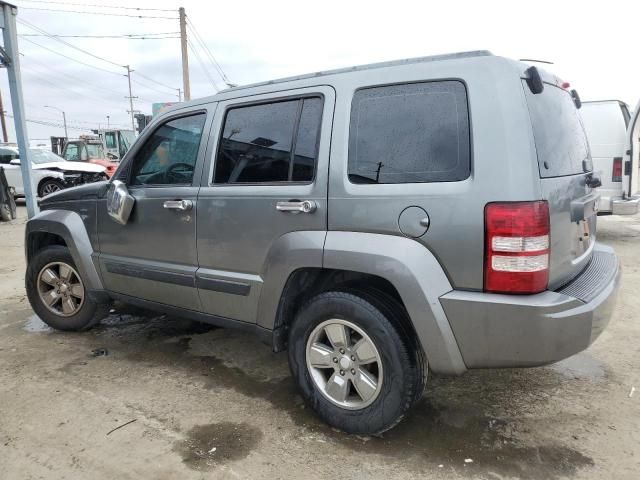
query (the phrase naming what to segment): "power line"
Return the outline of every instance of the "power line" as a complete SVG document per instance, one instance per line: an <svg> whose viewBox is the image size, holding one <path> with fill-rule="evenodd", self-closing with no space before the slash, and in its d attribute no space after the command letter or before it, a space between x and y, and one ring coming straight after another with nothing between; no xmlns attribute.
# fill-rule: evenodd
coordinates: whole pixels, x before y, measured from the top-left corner
<svg viewBox="0 0 640 480"><path fill-rule="evenodd" d="M193 46L192 42L189 40L187 40L188 47L190 48L192 52L196 57L197 60L205 74L209 80L216 91L218 90L216 86L215 82L211 76L202 59L197 51Z"/></svg>
<svg viewBox="0 0 640 480"><path fill-rule="evenodd" d="M72 76L53 68L49 65L45 64L34 59L33 57L22 54L27 60L27 64L33 62L51 71L55 72L59 75L67 78L72 81L77 82L77 78ZM95 90L106 91L117 95L121 95L125 92L119 92L114 90L108 89L102 86L93 85L85 81L84 85Z"/></svg>
<svg viewBox="0 0 640 480"><path fill-rule="evenodd" d="M179 32L172 32L173 35L169 36L171 34L142 34L120 35L57 35L35 34L18 34L19 37L40 37L63 38L84 38L107 39L116 39L139 40L150 40L173 39L179 38ZM166 36L159 36L164 35Z"/></svg>
<svg viewBox="0 0 640 480"><path fill-rule="evenodd" d="M60 5L76 6L93 7L107 8L116 9L135 10L140 11L157 11L172 12L176 10L171 9L148 8L142 7L113 6L95 4L80 3L70 2L64 2L48 0L21 0L22 2L31 3L53 4Z"/></svg>
<svg viewBox="0 0 640 480"><path fill-rule="evenodd" d="M154 87L141 82L137 79L132 78L132 82L133 82L145 88L156 92L165 95L170 95L165 91L163 91ZM175 93L172 94L175 95Z"/></svg>
<svg viewBox="0 0 640 480"><path fill-rule="evenodd" d="M19 22L34 30L39 32L69 47L79 51L85 54L97 59L118 67L124 67L117 63L94 54L61 39L54 36L40 28L22 19L18 19L18 23Z"/></svg>
<svg viewBox="0 0 640 480"><path fill-rule="evenodd" d="M83 14L104 16L108 16L127 17L143 19L158 19L177 20L178 17L159 16L139 15L121 14L117 13L99 12L95 12L80 10L55 9L53 8L28 7L19 7L24 10L47 11L55 13L68 13Z"/></svg>
<svg viewBox="0 0 640 480"><path fill-rule="evenodd" d="M191 31L196 39L203 49L218 72L222 79L226 84L230 84L229 79L219 63L200 35L193 24L187 16L188 27Z"/></svg>
<svg viewBox="0 0 640 480"><path fill-rule="evenodd" d="M161 86L169 89L173 91L176 91L177 89L173 87L167 85L154 79L142 74L138 71L136 71L136 74L141 77L149 81Z"/></svg>
<svg viewBox="0 0 640 480"><path fill-rule="evenodd" d="M57 51L36 42L25 37L24 40L57 55L61 56L70 60L88 67L93 68L100 71L120 76L124 76L123 74L119 73L90 64L81 61L72 57L70 57Z"/></svg>
<svg viewBox="0 0 640 480"><path fill-rule="evenodd" d="M43 34L48 37L74 49L115 66L127 68L112 61L96 55L61 39L30 23L23 20L17 20L19 21L28 27ZM171 92L178 90L174 88L138 72L136 72L138 76L147 79L147 80L170 90L173 91ZM79 63L83 63L84 65L91 66L55 51L41 45L27 38L22 38L25 40L46 49L70 59ZM118 75L122 75L99 67L92 66L94 68Z"/></svg>

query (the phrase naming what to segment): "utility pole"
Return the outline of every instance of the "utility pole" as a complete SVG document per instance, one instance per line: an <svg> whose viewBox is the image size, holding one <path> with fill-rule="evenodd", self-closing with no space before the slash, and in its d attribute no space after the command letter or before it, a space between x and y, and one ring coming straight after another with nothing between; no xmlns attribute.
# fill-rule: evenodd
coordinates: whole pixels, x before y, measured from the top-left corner
<svg viewBox="0 0 640 480"><path fill-rule="evenodd" d="M107 120L107 129L111 128L110 127L110 116L108 115L106 116Z"/></svg>
<svg viewBox="0 0 640 480"><path fill-rule="evenodd" d="M2 15L0 25L3 31L3 48L0 52L1 63L7 70L15 128L16 138L19 150L20 164L27 207L28 218L31 218L40 211L36 199L36 192L32 176L32 165L25 119L25 113L19 59L16 22L17 8L3 1L0 4Z"/></svg>
<svg viewBox="0 0 640 480"><path fill-rule="evenodd" d="M181 41L182 69L183 73L183 81L184 97L185 101L190 101L190 91L189 72L187 43L186 24L186 15L184 7L180 7L179 10L180 37Z"/></svg>
<svg viewBox="0 0 640 480"><path fill-rule="evenodd" d="M8 138L5 120L5 112L3 107L1 91L0 93L0 121L2 129L3 140L4 144L8 142Z"/></svg>
<svg viewBox="0 0 640 480"><path fill-rule="evenodd" d="M179 88L177 89L178 93L179 102L182 102L182 89ZM1 98L0 101L1 103Z"/></svg>
<svg viewBox="0 0 640 480"><path fill-rule="evenodd" d="M124 98L129 98L130 106L130 111L132 128L135 133L134 113L133 104L133 99L138 97L136 97L132 96L131 75L132 70L131 70L129 65L124 66L127 70L128 85L129 91L129 96Z"/></svg>
<svg viewBox="0 0 640 480"><path fill-rule="evenodd" d="M67 140L68 142L68 136L66 118L66 114L62 109L58 108L59 107L45 105L44 107L47 108L51 108L57 110L62 113L63 118L63 122L65 134L65 144Z"/></svg>

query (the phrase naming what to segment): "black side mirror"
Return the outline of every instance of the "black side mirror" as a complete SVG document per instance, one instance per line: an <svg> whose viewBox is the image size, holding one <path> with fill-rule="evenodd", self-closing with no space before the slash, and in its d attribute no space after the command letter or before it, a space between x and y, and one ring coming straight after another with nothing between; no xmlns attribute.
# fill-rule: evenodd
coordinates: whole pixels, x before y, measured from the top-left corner
<svg viewBox="0 0 640 480"><path fill-rule="evenodd" d="M544 83L538 70L536 66L531 66L525 70L527 84L530 90L534 94L539 94L543 92L544 88Z"/></svg>
<svg viewBox="0 0 640 480"><path fill-rule="evenodd" d="M597 188L601 186L602 185L600 177L591 173L586 176L585 180L585 184L591 188Z"/></svg>

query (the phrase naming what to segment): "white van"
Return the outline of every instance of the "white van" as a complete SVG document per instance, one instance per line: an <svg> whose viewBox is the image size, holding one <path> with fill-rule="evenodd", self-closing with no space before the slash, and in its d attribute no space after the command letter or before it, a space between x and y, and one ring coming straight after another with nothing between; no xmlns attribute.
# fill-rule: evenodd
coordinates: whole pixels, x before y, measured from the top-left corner
<svg viewBox="0 0 640 480"><path fill-rule="evenodd" d="M627 104L618 100L604 100L583 102L582 107L579 111L582 117L592 155L594 172L600 177L602 185L598 190L600 196L599 213L628 214L634 214L638 212L640 197L638 193L638 182L640 150L638 145L640 124L637 120L638 106L632 115Z"/></svg>

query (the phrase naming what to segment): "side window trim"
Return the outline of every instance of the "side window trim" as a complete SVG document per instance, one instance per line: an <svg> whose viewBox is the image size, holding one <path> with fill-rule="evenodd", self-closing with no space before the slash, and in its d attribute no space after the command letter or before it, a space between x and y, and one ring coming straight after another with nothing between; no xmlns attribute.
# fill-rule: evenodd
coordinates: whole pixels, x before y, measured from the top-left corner
<svg viewBox="0 0 640 480"><path fill-rule="evenodd" d="M212 114L210 115L207 109L201 107L196 109L187 111L181 111L165 118L151 129L145 133L144 138L140 138L140 142L136 142L135 149L128 152L127 164L123 165L122 173L118 173L117 179L124 182L130 189L150 188L185 187L192 186L198 182L194 170L194 175L191 183L171 184L159 184L137 185L131 184L132 169L136 158L139 153L145 145L161 127L167 123L175 120L200 114L204 114L205 118L198 148L195 167L198 168L199 158L203 151L203 144L205 147L209 136L207 129L207 125L211 120Z"/></svg>
<svg viewBox="0 0 640 480"><path fill-rule="evenodd" d="M259 101L247 101L236 103L230 103L224 106L223 117L222 121L219 126L217 142L211 156L211 168L209 172L208 186L213 187L258 186L310 185L314 183L317 175L318 157L321 133L326 99L324 94L320 92L310 92L305 94L257 100ZM292 180L261 182L215 182L215 177L218 155L222 146L223 135L228 115L231 110L236 109L255 106L297 101L298 102L296 118L292 134L291 147L288 178L292 178L295 159L295 154L300 122L305 99L311 99L316 98L321 99L321 115L318 124L314 152L315 150L314 167L313 175L310 181L296 181Z"/></svg>

